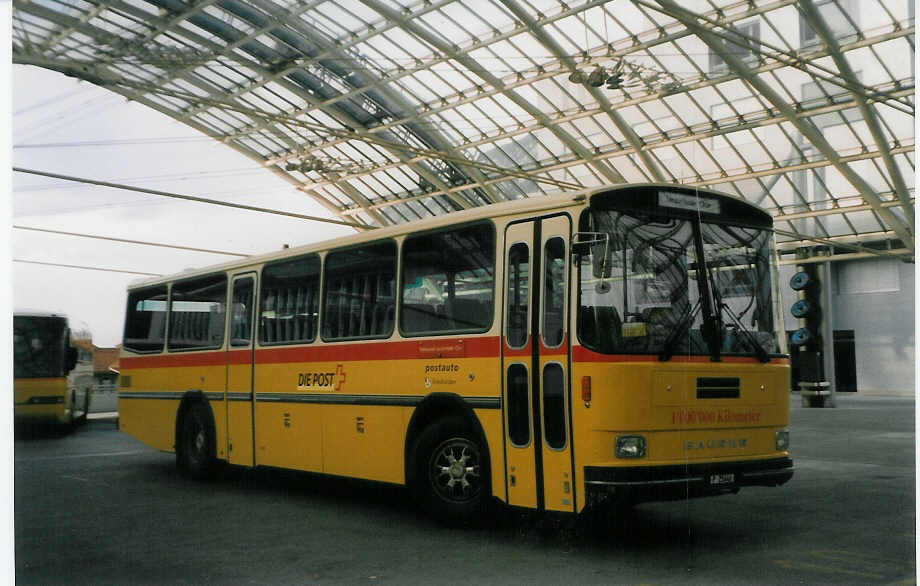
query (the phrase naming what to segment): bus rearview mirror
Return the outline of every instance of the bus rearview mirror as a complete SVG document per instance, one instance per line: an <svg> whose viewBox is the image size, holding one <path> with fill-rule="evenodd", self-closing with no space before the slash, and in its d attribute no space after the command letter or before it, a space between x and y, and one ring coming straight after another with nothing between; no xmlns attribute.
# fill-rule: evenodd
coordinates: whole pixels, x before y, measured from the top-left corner
<svg viewBox="0 0 920 586"><path fill-rule="evenodd" d="M610 251L609 242L609 234L597 232L577 232L573 235L572 250L573 255L579 259L584 256L590 254L592 262L592 272L594 277L602 279L610 277L611 273L609 258Z"/></svg>

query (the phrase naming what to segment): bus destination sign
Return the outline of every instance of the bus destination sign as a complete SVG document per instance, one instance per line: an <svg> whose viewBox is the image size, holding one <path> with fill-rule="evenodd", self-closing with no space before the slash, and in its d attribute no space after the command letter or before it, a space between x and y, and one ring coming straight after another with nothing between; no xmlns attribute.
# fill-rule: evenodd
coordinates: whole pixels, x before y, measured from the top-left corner
<svg viewBox="0 0 920 586"><path fill-rule="evenodd" d="M719 214L721 210L720 203L717 199L708 198L668 191L660 191L658 194L658 206L696 211L710 214Z"/></svg>

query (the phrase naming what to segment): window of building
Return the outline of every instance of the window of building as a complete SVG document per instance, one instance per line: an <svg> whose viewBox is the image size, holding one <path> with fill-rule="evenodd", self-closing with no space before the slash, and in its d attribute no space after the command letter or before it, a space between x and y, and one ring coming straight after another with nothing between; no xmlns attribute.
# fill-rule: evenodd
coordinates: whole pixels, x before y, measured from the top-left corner
<svg viewBox="0 0 920 586"><path fill-rule="evenodd" d="M756 65L759 61L760 22L756 21L752 21L745 23L737 24L728 29L723 29L722 36L719 40L726 51L748 65ZM727 65L716 51L710 50L709 58L710 72L723 73L727 70Z"/></svg>
<svg viewBox="0 0 920 586"><path fill-rule="evenodd" d="M852 101L852 92L844 87L821 80L814 82L809 82L802 85L802 105L805 110L831 103L848 102ZM809 120L820 129L842 124L846 122L853 123L864 119L858 107L853 103L852 107L840 111L810 117ZM861 72L855 72L856 78L861 79Z"/></svg>
<svg viewBox="0 0 920 586"><path fill-rule="evenodd" d="M227 279L225 275L213 275L202 278L173 284L170 297L168 344L169 350L186 349L219 348L223 343L227 290Z"/></svg>
<svg viewBox="0 0 920 586"><path fill-rule="evenodd" d="M325 263L325 293L323 309L323 339L328 340L387 337L392 333L394 324L394 297L396 266L396 245L392 240L328 253Z"/></svg>
<svg viewBox="0 0 920 586"><path fill-rule="evenodd" d="M859 12L856 0L814 0L813 4L833 36L838 42L856 38ZM806 49L822 43L808 20L800 10L799 15L799 27L801 46Z"/></svg>
<svg viewBox="0 0 920 586"><path fill-rule="evenodd" d="M125 327L123 343L125 348L137 352L162 352L166 327L168 289L166 284L142 289L129 292L128 297Z"/></svg>
<svg viewBox="0 0 920 586"><path fill-rule="evenodd" d="M269 264L263 269L260 293L259 339L261 344L288 344L312 342L316 336L318 324L319 291L320 275L320 259L316 254Z"/></svg>
<svg viewBox="0 0 920 586"><path fill-rule="evenodd" d="M490 224L484 223L451 230L408 237L402 247L403 265L400 328L403 333L409 335L448 332L455 333L484 331L491 327L494 301L494 258L495 242L494 231Z"/></svg>

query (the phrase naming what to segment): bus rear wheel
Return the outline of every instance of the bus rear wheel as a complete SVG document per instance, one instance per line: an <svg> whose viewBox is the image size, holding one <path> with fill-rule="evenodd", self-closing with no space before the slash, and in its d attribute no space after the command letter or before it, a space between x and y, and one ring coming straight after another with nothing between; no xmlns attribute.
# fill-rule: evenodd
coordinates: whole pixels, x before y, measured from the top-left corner
<svg viewBox="0 0 920 586"><path fill-rule="evenodd" d="M206 480L213 477L216 466L216 434L212 416L209 408L201 403L193 403L188 407L183 416L176 444L177 450L177 463L181 472L197 480Z"/></svg>
<svg viewBox="0 0 920 586"><path fill-rule="evenodd" d="M441 521L451 523L468 523L480 520L489 501L491 492L487 454L479 436L464 419L458 417L438 421L426 428L419 436L413 452L411 489L415 497L429 515Z"/></svg>

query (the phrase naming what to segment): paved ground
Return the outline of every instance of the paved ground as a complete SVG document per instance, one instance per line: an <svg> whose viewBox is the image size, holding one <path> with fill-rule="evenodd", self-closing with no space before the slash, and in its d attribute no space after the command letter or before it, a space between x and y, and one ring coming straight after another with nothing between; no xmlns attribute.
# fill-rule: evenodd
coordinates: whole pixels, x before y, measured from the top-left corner
<svg viewBox="0 0 920 586"><path fill-rule="evenodd" d="M916 534L914 402L911 398L841 397L837 409L804 409L793 399L791 425L797 474L784 488L747 488L738 495L691 501L640 505L626 518L599 529L553 517L507 513L486 528L462 530L439 527L417 514L401 488L273 471L232 471L222 480L204 485L183 479L175 472L173 456L154 452L116 430L113 419L93 419L70 435L20 434L15 441L16 582L22 584L284 584L320 583L399 584L578 584L589 583L668 584L768 584L915 583Z"/></svg>
<svg viewBox="0 0 920 586"><path fill-rule="evenodd" d="M92 413L109 413L117 411L117 393L115 390L107 391L97 391L93 392L89 411Z"/></svg>

